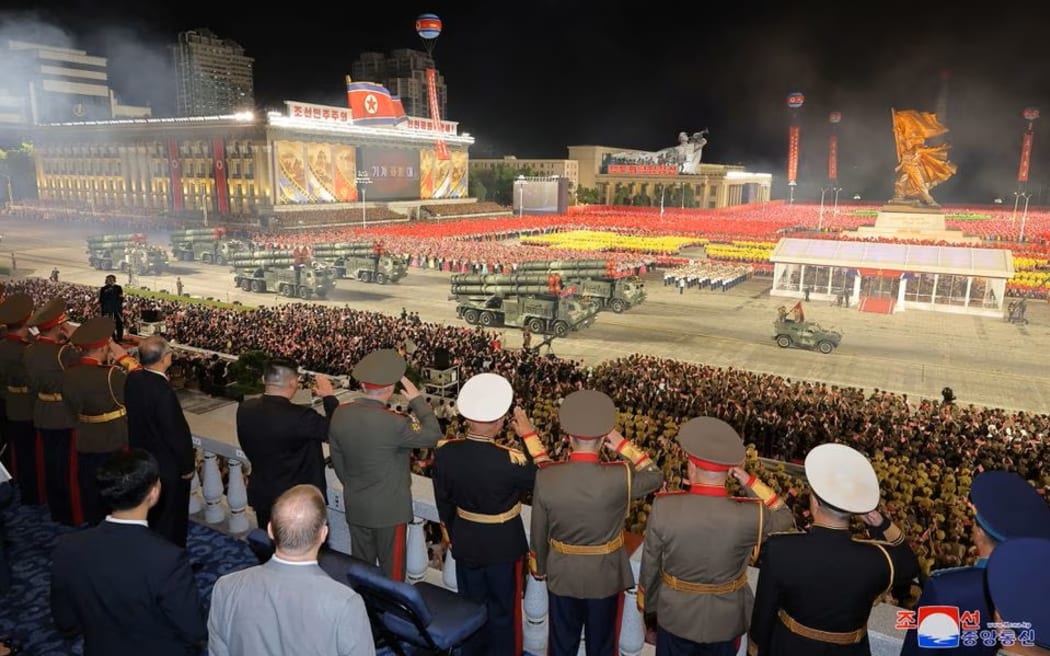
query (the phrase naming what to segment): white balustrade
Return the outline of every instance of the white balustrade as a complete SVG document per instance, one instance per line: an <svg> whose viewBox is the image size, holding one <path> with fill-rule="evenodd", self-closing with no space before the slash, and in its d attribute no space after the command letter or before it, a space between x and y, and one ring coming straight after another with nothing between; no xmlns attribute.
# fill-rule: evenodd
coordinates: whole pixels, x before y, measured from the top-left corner
<svg viewBox="0 0 1050 656"><path fill-rule="evenodd" d="M195 467L191 481L191 486L189 508L189 514L194 515L202 511L204 505L204 501L202 495L200 479L198 472Z"/></svg>
<svg viewBox="0 0 1050 656"><path fill-rule="evenodd" d="M416 516L408 526L407 534L406 559L406 576L409 582L415 583L423 580L429 567L429 558L424 529L424 520Z"/></svg>
<svg viewBox="0 0 1050 656"><path fill-rule="evenodd" d="M444 558L442 570L442 583L444 587L458 593L458 586L457 573L455 559L450 548L446 548Z"/></svg>
<svg viewBox="0 0 1050 656"><path fill-rule="evenodd" d="M625 656L640 656L645 645L645 634L644 619L637 606L637 587L632 587L625 592L621 620L619 643L620 655ZM640 558L631 558L631 567L636 582L639 578L640 564Z"/></svg>
<svg viewBox="0 0 1050 656"><path fill-rule="evenodd" d="M204 517L209 524L218 524L225 520L225 510L222 505L223 487L216 453L205 451L203 462L203 483L202 487L205 503Z"/></svg>
<svg viewBox="0 0 1050 656"><path fill-rule="evenodd" d="M246 488L242 471L242 464L240 460L231 458L228 462L228 470L227 501L230 509L229 530L231 534L240 535L248 533L252 526L246 511L248 506Z"/></svg>
<svg viewBox="0 0 1050 656"><path fill-rule="evenodd" d="M548 637L548 606L549 602L546 582L535 579L531 575L527 577L523 603L524 629L523 637L525 649L532 653L541 653L545 651Z"/></svg>

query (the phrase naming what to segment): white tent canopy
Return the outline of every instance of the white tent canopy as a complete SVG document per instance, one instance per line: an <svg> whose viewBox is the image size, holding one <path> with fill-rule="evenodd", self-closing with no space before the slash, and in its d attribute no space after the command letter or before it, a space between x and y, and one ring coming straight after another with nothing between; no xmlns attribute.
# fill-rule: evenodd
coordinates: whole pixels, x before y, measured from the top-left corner
<svg viewBox="0 0 1050 656"><path fill-rule="evenodd" d="M770 260L774 263L806 264L843 267L858 269L898 271L913 273L941 273L968 276L1011 279L1014 274L1012 252L1006 249L902 244L814 239L785 238L780 241L773 251Z"/></svg>

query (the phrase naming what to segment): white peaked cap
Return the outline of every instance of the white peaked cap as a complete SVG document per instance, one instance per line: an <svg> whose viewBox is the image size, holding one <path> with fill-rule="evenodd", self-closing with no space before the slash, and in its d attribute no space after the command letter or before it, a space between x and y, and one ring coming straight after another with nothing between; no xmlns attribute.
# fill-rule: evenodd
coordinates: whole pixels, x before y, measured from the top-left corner
<svg viewBox="0 0 1050 656"><path fill-rule="evenodd" d="M456 403L460 415L469 420L480 422L489 422L497 420L505 415L511 406L514 394L510 382L501 375L490 373L483 373L474 376L465 382L460 391Z"/></svg>
<svg viewBox="0 0 1050 656"><path fill-rule="evenodd" d="M838 509L852 513L867 513L877 508L880 497L879 483L873 467L863 454L848 446L840 444L830 443L817 446L810 451L805 460L805 471L811 490L823 501Z"/></svg>

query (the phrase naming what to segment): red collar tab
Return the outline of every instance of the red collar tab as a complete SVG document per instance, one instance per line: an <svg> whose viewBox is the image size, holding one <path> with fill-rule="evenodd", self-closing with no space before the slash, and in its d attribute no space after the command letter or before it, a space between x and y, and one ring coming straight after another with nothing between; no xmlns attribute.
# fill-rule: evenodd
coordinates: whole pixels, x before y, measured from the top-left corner
<svg viewBox="0 0 1050 656"><path fill-rule="evenodd" d="M88 357L80 357L79 363L85 365L91 365L100 366L103 364L101 361L94 358Z"/></svg>
<svg viewBox="0 0 1050 656"><path fill-rule="evenodd" d="M569 462L580 462L599 463L599 457L597 453L585 452L572 452L569 457Z"/></svg>
<svg viewBox="0 0 1050 656"><path fill-rule="evenodd" d="M6 335L5 334L5 338L11 341L19 342L23 342L25 341L23 337L19 335L11 333Z"/></svg>
<svg viewBox="0 0 1050 656"><path fill-rule="evenodd" d="M705 496L720 497L728 497L728 490L723 486L700 484L691 484L689 491L690 494Z"/></svg>

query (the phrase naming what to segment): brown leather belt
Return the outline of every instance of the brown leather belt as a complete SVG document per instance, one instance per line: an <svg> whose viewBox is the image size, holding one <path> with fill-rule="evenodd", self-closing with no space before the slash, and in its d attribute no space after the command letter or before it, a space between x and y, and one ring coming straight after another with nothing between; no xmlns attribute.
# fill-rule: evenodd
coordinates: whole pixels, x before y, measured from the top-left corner
<svg viewBox="0 0 1050 656"><path fill-rule="evenodd" d="M562 542L552 538L549 541L550 546L557 552L570 555L607 555L615 552L623 546L624 542L624 536L622 531L617 537L606 543L598 545L575 545Z"/></svg>
<svg viewBox="0 0 1050 656"><path fill-rule="evenodd" d="M746 569L734 579L723 583L716 584L696 583L684 581L666 572L661 571L661 579L664 584L677 591L701 594L723 594L736 591L744 587L748 582Z"/></svg>
<svg viewBox="0 0 1050 656"><path fill-rule="evenodd" d="M457 516L461 518L475 523L492 524L501 524L514 518L519 516L521 512L521 504L520 502L505 512L497 514L487 514L470 512L457 507Z"/></svg>
<svg viewBox="0 0 1050 656"><path fill-rule="evenodd" d="M125 416L127 411L123 408L119 408L119 409L99 415L88 415L80 414L77 419L82 423L94 424L110 422Z"/></svg>
<svg viewBox="0 0 1050 656"><path fill-rule="evenodd" d="M850 632L832 632L814 629L801 624L794 619L784 610L780 609L777 614L781 622L794 634L816 641L839 645L849 645L859 643L864 637L866 633L866 626Z"/></svg>
<svg viewBox="0 0 1050 656"><path fill-rule="evenodd" d="M7 386L7 392L13 394L26 394L30 393L29 387L25 386Z"/></svg>
<svg viewBox="0 0 1050 656"><path fill-rule="evenodd" d="M39 392L37 395L38 400L49 402L59 402L63 401L63 396L59 393L49 393Z"/></svg>

